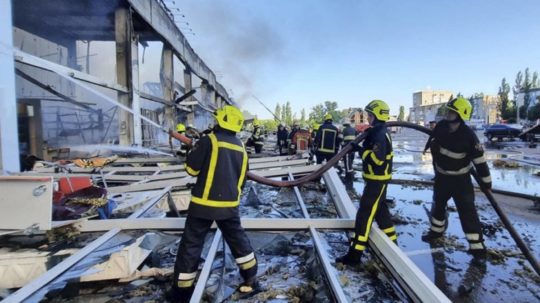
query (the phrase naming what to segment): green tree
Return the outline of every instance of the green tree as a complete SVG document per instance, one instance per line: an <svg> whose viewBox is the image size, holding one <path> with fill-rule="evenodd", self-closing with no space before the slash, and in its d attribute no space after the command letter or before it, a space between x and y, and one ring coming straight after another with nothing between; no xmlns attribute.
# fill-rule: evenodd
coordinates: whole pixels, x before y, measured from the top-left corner
<svg viewBox="0 0 540 303"><path fill-rule="evenodd" d="M536 71L535 71L532 76L531 85L532 88L538 88L539 86L538 72Z"/></svg>
<svg viewBox="0 0 540 303"><path fill-rule="evenodd" d="M306 112L304 108L302 108L301 113L300 121L302 124L306 122Z"/></svg>
<svg viewBox="0 0 540 303"><path fill-rule="evenodd" d="M398 121L404 121L405 117L405 110L404 106L400 106L399 110L399 114L397 118Z"/></svg>
<svg viewBox="0 0 540 303"><path fill-rule="evenodd" d="M522 91L524 94L524 99L523 97L524 102L523 106L520 107L519 112L520 118L527 119L527 114L531 101L530 91L532 87L532 83L530 77L529 68L525 68L525 74L522 87Z"/></svg>
<svg viewBox="0 0 540 303"><path fill-rule="evenodd" d="M534 121L535 120L540 119L540 104L538 101L535 105L530 108L528 114L527 118L530 120Z"/></svg>
<svg viewBox="0 0 540 303"><path fill-rule="evenodd" d="M309 115L309 118L317 123L321 123L323 120L325 113L325 107L322 105L324 104L316 104L312 109Z"/></svg>
<svg viewBox="0 0 540 303"><path fill-rule="evenodd" d="M505 120L510 118L509 113L510 108L509 99L510 86L507 82L505 78L503 78L500 85L498 93L499 98L497 106L499 111L501 114L502 119L506 119Z"/></svg>
<svg viewBox="0 0 540 303"><path fill-rule="evenodd" d="M275 109L274 113L275 117L278 117L276 118L282 120L281 111L281 107L279 103L277 103Z"/></svg>
<svg viewBox="0 0 540 303"><path fill-rule="evenodd" d="M289 101L287 101L285 107L285 120L284 120L287 125L292 125L293 123L293 115L291 106Z"/></svg>

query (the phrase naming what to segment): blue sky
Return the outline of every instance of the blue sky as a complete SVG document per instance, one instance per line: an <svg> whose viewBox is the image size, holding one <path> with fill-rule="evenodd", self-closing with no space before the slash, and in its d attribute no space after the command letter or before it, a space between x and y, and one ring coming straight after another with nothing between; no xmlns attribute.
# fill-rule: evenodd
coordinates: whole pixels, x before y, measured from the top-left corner
<svg viewBox="0 0 540 303"><path fill-rule="evenodd" d="M195 35L186 36L196 51L219 76L219 80L246 109L262 118L270 118L270 114L253 99L252 94L265 102L272 110L278 103L290 101L296 113L304 108L308 111L316 104L328 100L337 101L340 108L362 107L375 97L389 102L393 115L402 104L408 109L412 104L412 92L427 88L446 89L468 95L477 92L496 94L503 76L512 84L517 72L526 68L540 71L540 1L489 1L485 0L400 1L380 0L362 1L342 0L338 1L278 0L210 0L182 1L176 0L174 6L180 8Z"/></svg>

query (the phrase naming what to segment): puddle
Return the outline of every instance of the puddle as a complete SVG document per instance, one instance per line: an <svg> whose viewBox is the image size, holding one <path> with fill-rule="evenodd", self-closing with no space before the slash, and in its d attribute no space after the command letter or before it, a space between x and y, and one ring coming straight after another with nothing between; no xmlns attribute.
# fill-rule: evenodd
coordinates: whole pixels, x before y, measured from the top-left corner
<svg viewBox="0 0 540 303"><path fill-rule="evenodd" d="M476 203L483 228L486 245L490 251L487 262L483 263L474 262L472 257L466 253L468 245L461 227L457 211L451 199L449 203L449 227L443 240L432 245L422 242L420 238L423 232L430 228L425 207L430 210L432 201L432 187L389 185L388 196L395 198L395 205L390 209L397 228L399 246L424 273L453 301L464 302L504 302L510 300L514 302L529 302L540 300L540 279L532 270L528 263L519 253L519 249L508 232L504 229L491 205L483 195L476 194ZM540 244L536 237L540 232L538 221L540 215L536 218L509 213L509 218L518 232L536 256L540 255ZM355 189L360 193L363 188L363 182L354 182Z"/></svg>

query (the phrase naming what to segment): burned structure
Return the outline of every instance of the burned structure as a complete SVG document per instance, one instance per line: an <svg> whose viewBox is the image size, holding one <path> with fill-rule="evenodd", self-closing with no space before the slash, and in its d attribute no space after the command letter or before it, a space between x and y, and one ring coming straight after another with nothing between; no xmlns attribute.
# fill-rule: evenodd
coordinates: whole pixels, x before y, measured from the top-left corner
<svg viewBox="0 0 540 303"><path fill-rule="evenodd" d="M158 151L167 144L168 136L162 131L182 122L203 130L213 123L210 111L233 102L212 71L190 46L163 0L38 1L19 0L0 3L0 61L7 70L1 71L0 104L2 111L13 115L0 118L1 169L14 175L0 178L0 297L6 302L65 302L73 299L135 301L162 300L171 276L177 243L185 224L185 210L190 200L189 185L194 182L178 159ZM367 261L358 269L344 268L334 262L335 257L347 250L348 231L353 228L358 198L355 188L363 185L360 179L342 180L334 168L323 173L322 184L309 183L288 188L271 187L248 180L243 192L240 209L242 220L259 258L263 292L245 298L234 291L239 281L231 254L217 228L207 239L192 302L240 301L347 302L447 302L460 299L463 294L453 294L452 279L474 276L465 280L465 294L479 303L487 292L490 299L497 296L492 290L499 289L507 299L518 288L521 300L535 297L537 276L524 269L504 287L495 275L491 289L470 286L481 283L485 268L473 266L463 274L461 259L447 256L453 253L464 254L457 237L437 248L417 243L418 226L422 227L423 208L412 197L414 191L427 202L430 191L424 187L394 184L389 187L396 199L384 203L403 203L395 210L398 233L404 239L399 248L375 226L371 231ZM321 165L311 165L306 156L276 156L249 159L250 172L258 176L280 180L296 180L320 169ZM407 153L411 141L401 141L396 146L397 176L406 178L409 171L430 168L428 156ZM508 244L506 256L516 267L493 266L492 272L504 271L505 278L526 267ZM32 155L44 160L30 172L19 173L18 154ZM93 154L90 149L99 149L100 161L75 161L79 154ZM444 259L445 254L452 262L425 266L426 255ZM507 237L496 223L489 222L498 241ZM73 194L88 188L94 191L83 199ZM274 141L270 138L265 149L272 150ZM135 150L137 157L125 156Z"/></svg>

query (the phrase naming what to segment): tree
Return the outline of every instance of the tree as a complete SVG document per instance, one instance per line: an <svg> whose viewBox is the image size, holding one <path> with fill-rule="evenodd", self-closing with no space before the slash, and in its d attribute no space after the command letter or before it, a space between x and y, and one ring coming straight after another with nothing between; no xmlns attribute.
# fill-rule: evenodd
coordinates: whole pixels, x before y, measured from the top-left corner
<svg viewBox="0 0 540 303"><path fill-rule="evenodd" d="M522 89L523 94L524 92L524 103L519 112L520 116L520 118L527 119L527 114L531 101L530 90L532 86L532 84L530 78L529 68L525 68L525 74Z"/></svg>
<svg viewBox="0 0 540 303"><path fill-rule="evenodd" d="M275 117L278 117L276 118L282 120L281 111L281 107L279 103L277 103L275 109L274 113Z"/></svg>
<svg viewBox="0 0 540 303"><path fill-rule="evenodd" d="M321 104L316 104L312 109L309 115L309 118L317 123L321 123L323 120L325 113L325 107Z"/></svg>
<svg viewBox="0 0 540 303"><path fill-rule="evenodd" d="M292 125L293 123L293 115L291 106L289 101L287 101L285 107L285 118L284 120L287 125Z"/></svg>
<svg viewBox="0 0 540 303"><path fill-rule="evenodd" d="M510 118L509 113L509 105L510 107L509 101L509 97L510 87L505 78L503 78L501 82L501 85L498 92L499 100L497 105L498 109L501 114L502 119L506 119L505 120Z"/></svg>
<svg viewBox="0 0 540 303"><path fill-rule="evenodd" d="M397 120L400 121L404 121L405 115L405 110L404 106L400 106L399 110L399 114Z"/></svg>
<svg viewBox="0 0 540 303"><path fill-rule="evenodd" d="M306 112L304 108L302 108L301 113L300 123L301 122L303 125L306 121Z"/></svg>
<svg viewBox="0 0 540 303"><path fill-rule="evenodd" d="M538 72L536 70L533 74L531 82L531 88L538 88L539 86Z"/></svg>

